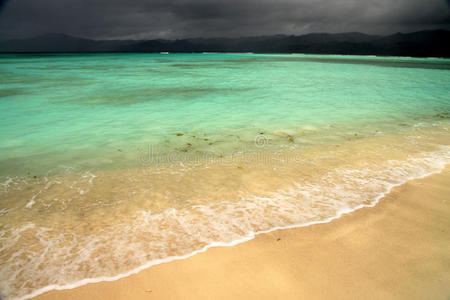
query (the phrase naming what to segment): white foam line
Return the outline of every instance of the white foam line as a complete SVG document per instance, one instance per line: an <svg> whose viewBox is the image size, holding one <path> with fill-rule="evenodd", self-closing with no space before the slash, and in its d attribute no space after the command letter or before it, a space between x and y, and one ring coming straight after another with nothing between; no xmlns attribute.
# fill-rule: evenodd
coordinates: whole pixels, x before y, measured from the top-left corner
<svg viewBox="0 0 450 300"><path fill-rule="evenodd" d="M87 278L70 284L62 285L50 285L33 292L20 298L12 298L15 300L24 300L29 299L53 290L60 290L73 289L88 284L109 281L115 281L138 273L153 266L173 261L185 259L204 252L210 248L217 247L230 247L253 239L260 234L264 234L279 230L299 228L319 224L323 224L328 223L343 216L344 214L348 214L365 207L373 207L377 205L381 199L391 192L393 188L400 186L410 181L423 178L434 174L438 174L443 171L447 164L445 163L441 165L439 170L415 177L411 176L402 182L400 183L390 185L385 192L376 197L373 203L359 205L352 209L341 210L337 215L320 221L316 221L300 224L285 226L279 226L268 230L253 232L243 238L228 243L220 242L214 242L188 254L180 256L173 256L162 259L152 260L145 264L125 273L110 277L106 277Z"/></svg>

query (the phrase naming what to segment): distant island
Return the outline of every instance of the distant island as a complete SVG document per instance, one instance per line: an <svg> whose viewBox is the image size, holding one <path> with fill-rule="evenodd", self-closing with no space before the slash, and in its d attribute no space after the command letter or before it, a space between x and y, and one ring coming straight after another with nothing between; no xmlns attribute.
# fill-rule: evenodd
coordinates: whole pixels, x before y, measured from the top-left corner
<svg viewBox="0 0 450 300"><path fill-rule="evenodd" d="M297 36L291 35L282 35L230 38L194 38L170 40L157 39L149 40L96 40L77 37L64 34L48 34L32 38L0 41L0 52L11 53L50 52L48 53L81 52L91 53L96 52L133 52L154 53L165 52L188 53L215 52L238 52L271 53L339 54L352 55L406 56L421 57L450 57L450 30L430 30L410 33L398 33L386 36L370 35L356 32L332 34L328 33L314 33Z"/></svg>

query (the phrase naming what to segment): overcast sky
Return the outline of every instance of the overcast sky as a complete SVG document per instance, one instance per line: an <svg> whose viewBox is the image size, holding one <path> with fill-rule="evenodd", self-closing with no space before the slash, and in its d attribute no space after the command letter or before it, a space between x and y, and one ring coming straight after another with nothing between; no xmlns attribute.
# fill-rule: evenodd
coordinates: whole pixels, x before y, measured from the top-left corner
<svg viewBox="0 0 450 300"><path fill-rule="evenodd" d="M224 36L245 36L279 34L301 34L313 32L342 32L355 31L378 34L387 34L397 32L408 32L425 29L450 28L450 0L146 0L0 0L0 39L29 37L47 33L61 33L98 39L111 38L130 38L134 39L153 38L174 38Z"/></svg>

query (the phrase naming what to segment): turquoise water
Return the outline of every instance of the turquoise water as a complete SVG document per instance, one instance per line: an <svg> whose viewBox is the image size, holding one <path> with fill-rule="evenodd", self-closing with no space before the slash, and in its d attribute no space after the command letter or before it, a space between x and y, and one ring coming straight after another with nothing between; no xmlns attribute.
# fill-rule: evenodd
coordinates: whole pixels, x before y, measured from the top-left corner
<svg viewBox="0 0 450 300"><path fill-rule="evenodd" d="M271 133L282 130L295 133L311 129L319 134L301 143L305 145L353 133L368 134L375 130L394 131L423 122L428 123L440 116L447 118L450 107L448 88L450 80L450 61L440 59L389 58L295 55L202 54L91 54L87 55L0 55L0 153L1 175L22 174L42 174L60 166L76 166L85 169L100 169L135 165L139 163L139 151L150 145L160 153L183 148L187 142L193 145L190 149L228 153L239 147L239 143L246 142L250 145L258 132ZM194 139L186 141L187 135L208 138L207 142ZM176 133L186 134L183 139L177 138Z"/></svg>
<svg viewBox="0 0 450 300"><path fill-rule="evenodd" d="M53 289L71 288L90 282L118 279L156 264L192 255L213 246L234 245L263 232L327 222L362 207L373 206L393 187L412 179L439 172L450 162L450 61L443 59L302 55L207 54L98 54L4 55L0 56L0 299L26 299Z"/></svg>

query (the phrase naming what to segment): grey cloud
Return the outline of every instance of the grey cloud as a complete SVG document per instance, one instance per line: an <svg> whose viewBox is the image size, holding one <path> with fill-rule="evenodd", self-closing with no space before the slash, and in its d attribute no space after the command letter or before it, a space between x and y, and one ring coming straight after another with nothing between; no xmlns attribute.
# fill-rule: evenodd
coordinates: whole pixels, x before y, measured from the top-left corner
<svg viewBox="0 0 450 300"><path fill-rule="evenodd" d="M224 36L240 36L274 34L301 34L311 32L328 32L359 31L369 33L385 34L400 31L410 31L437 28L448 28L450 24L450 0L331 0L178 0L147 0L81 0L77 1L67 0L9 0L0 7L0 38L24 37L58 32L93 38L168 38Z"/></svg>

